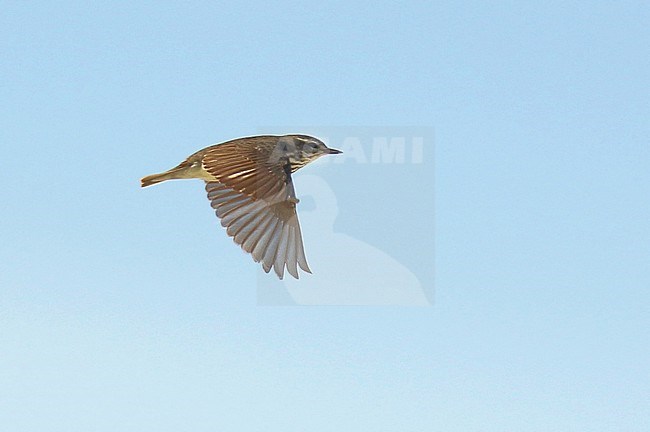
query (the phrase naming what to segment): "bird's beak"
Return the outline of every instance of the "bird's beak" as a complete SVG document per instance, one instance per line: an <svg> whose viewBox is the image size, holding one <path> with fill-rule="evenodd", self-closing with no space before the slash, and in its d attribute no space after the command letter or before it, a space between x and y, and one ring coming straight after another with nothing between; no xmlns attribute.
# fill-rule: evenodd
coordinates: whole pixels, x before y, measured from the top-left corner
<svg viewBox="0 0 650 432"><path fill-rule="evenodd" d="M341 151L336 149L328 148L328 154L340 154L343 152Z"/></svg>

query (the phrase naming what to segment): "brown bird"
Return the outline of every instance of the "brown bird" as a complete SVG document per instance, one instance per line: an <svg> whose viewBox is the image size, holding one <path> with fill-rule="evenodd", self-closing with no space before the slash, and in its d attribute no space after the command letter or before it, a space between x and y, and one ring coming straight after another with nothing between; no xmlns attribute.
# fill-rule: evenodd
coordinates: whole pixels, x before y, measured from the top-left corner
<svg viewBox="0 0 650 432"><path fill-rule="evenodd" d="M164 172L147 176L141 179L142 187L172 179L200 179L205 181L209 200L227 233L242 249L251 254L255 262L261 262L264 271L268 273L272 267L279 278L283 278L285 267L293 277L298 278L298 265L303 271L311 273L305 257L301 233L296 211L297 200L291 176L295 171L323 155L341 153L341 151L329 148L321 141L316 138L304 135L294 135L276 136L266 135L241 138L208 147L193 154L176 167Z"/></svg>

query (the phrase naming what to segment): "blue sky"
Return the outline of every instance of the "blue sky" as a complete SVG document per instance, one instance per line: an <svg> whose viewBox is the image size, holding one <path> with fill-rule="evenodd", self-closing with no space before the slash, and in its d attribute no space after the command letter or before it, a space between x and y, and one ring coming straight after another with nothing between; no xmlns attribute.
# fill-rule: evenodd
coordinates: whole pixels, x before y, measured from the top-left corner
<svg viewBox="0 0 650 432"><path fill-rule="evenodd" d="M4 209L0 235L0 429L15 431L254 431L259 430L644 431L649 429L650 244L649 5L642 1L609 3L575 2L468 2L348 4L173 2L2 2L0 21L0 134ZM421 163L362 163L353 158L310 165L296 179L308 255L314 271L315 290L340 289L350 283L367 294L386 286L379 269L416 277L430 306L304 306L282 285L266 277L222 232L199 181L170 182L141 191L138 178L170 167L202 147L231 138L266 133L302 132L330 138L333 147L356 135L368 151L372 137L426 137ZM360 274L332 271L327 261L348 263L360 254ZM328 204L335 201L334 221L320 231ZM328 237L346 247L325 253Z"/></svg>

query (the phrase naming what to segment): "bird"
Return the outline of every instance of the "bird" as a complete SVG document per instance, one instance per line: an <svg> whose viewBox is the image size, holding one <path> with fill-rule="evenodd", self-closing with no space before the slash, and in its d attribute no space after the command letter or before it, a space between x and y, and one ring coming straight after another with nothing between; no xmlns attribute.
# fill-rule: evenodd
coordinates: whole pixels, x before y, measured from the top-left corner
<svg viewBox="0 0 650 432"><path fill-rule="evenodd" d="M298 265L304 272L312 273L306 259L296 207L299 202L295 192L292 176L297 170L324 155L341 154L340 150L330 148L317 138L307 135L294 134L290 135L262 135L239 138L210 146L196 152L175 167L161 173L146 176L141 179L141 188L168 180L177 179L199 179L205 181L205 188L212 207L228 235L245 251L251 254L255 262L261 262L263 270L268 274L272 267L279 279L283 279L284 269L295 278L299 280Z"/></svg>

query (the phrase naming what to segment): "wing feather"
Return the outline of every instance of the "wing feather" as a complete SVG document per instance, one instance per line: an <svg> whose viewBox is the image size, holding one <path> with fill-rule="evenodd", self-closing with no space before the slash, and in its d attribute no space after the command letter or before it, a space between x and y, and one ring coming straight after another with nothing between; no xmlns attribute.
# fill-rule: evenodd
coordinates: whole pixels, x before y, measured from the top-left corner
<svg viewBox="0 0 650 432"><path fill-rule="evenodd" d="M255 261L258 262L262 261L264 257L269 243L272 235L275 235L277 225L280 223L278 219L271 217L270 218L269 222L265 225L263 230L260 230L254 234L256 234L256 240L252 244L252 250L250 251Z"/></svg>
<svg viewBox="0 0 650 432"><path fill-rule="evenodd" d="M278 249L275 255L274 265L274 269L279 278L282 280L287 258L287 249L291 247L288 243L288 237L290 226L287 222L282 228L282 232L278 236Z"/></svg>

